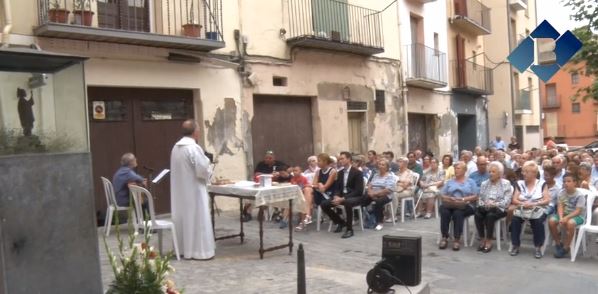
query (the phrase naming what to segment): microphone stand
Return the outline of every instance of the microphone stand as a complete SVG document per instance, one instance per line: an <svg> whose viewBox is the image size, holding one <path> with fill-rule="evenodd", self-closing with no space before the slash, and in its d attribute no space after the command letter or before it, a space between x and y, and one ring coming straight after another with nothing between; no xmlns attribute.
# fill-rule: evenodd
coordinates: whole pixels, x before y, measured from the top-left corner
<svg viewBox="0 0 598 294"><path fill-rule="evenodd" d="M144 166L141 167L147 171L149 171L147 184L147 188L150 193L152 193L154 199L158 199L157 198L153 193L152 190L153 172L156 171L152 168L148 167L144 165Z"/></svg>

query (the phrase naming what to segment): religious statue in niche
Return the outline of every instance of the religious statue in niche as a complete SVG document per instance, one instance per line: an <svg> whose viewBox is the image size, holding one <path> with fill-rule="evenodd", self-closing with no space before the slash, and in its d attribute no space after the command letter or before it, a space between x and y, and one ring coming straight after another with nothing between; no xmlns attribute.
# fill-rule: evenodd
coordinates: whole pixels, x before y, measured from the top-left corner
<svg viewBox="0 0 598 294"><path fill-rule="evenodd" d="M34 119L33 111L32 106L34 105L33 92L31 90L31 96L29 100L27 100L27 92L21 88L17 88L17 98L19 99L18 104L18 111L19 117L23 131L23 136L31 136L33 127Z"/></svg>
<svg viewBox="0 0 598 294"><path fill-rule="evenodd" d="M39 152L45 152L46 150L39 137L35 135L31 135L35 120L32 108L34 104L33 91L30 92L31 97L27 100L27 91L21 88L17 88L18 108L18 112L21 125L23 129L23 136L18 137L16 143L13 147L13 151L16 153Z"/></svg>

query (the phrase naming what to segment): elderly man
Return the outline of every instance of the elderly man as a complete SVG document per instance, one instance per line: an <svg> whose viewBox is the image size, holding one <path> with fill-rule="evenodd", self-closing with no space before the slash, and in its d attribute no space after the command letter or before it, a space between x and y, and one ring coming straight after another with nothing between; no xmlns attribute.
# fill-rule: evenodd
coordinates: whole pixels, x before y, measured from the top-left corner
<svg viewBox="0 0 598 294"><path fill-rule="evenodd" d="M272 181L286 182L290 181L291 176L287 171L289 166L285 163L281 161L276 160L274 152L269 150L265 153L264 160L259 162L256 166L254 172L254 178L257 180L258 175L267 174L272 174ZM242 217L243 223L252 220L251 211L252 204L248 203L244 205L243 219ZM278 210L274 212L278 215Z"/></svg>
<svg viewBox="0 0 598 294"><path fill-rule="evenodd" d="M486 157L482 155L477 158L476 167L477 165L477 171L473 172L469 177L471 179L475 182L478 188L480 188L482 183L483 182L489 179L490 176L487 169L488 161Z"/></svg>
<svg viewBox="0 0 598 294"><path fill-rule="evenodd" d="M183 137L173 147L171 153L171 203L172 217L177 233L178 244L181 248L185 259L209 260L215 256L215 242L209 208L209 197L207 191L207 182L211 173L209 166L210 162L197 142L200 138L199 128L197 123L193 120L187 120L182 125L182 131Z"/></svg>
<svg viewBox="0 0 598 294"><path fill-rule="evenodd" d="M129 189L128 185L131 184L142 186L147 186L147 179L144 178L136 173L134 170L137 166L137 159L133 153L126 153L122 155L120 162L120 167L115 173L112 181L114 189L117 204L120 206L129 206L130 202Z"/></svg>
<svg viewBox="0 0 598 294"><path fill-rule="evenodd" d="M497 149L497 150L501 150L505 151L507 146L505 142L502 140L501 136L496 136L495 140L490 143L490 147L491 146Z"/></svg>
<svg viewBox="0 0 598 294"><path fill-rule="evenodd" d="M552 160L552 165L556 168L557 172L557 173L554 178L556 183L561 187L563 187L563 177L566 172L565 168L566 166L566 162L565 157L559 154L559 155L554 156L551 160Z"/></svg>
<svg viewBox="0 0 598 294"><path fill-rule="evenodd" d="M467 150L462 150L461 153L461 161L463 161L466 165L466 172L465 176L468 177L469 177L469 175L477 170L477 166L476 165L472 160L472 152Z"/></svg>

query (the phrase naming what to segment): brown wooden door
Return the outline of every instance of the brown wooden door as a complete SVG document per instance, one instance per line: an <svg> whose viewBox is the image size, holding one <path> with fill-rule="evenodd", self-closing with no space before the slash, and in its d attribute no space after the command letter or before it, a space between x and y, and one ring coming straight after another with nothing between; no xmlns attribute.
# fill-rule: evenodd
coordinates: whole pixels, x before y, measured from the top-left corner
<svg viewBox="0 0 598 294"><path fill-rule="evenodd" d="M363 130L363 124L365 116L365 112L348 112L348 131L349 151L360 154L364 154L365 149L364 145Z"/></svg>
<svg viewBox="0 0 598 294"><path fill-rule="evenodd" d="M422 114L418 114L408 113L408 119L409 147L410 151L414 150L419 149L423 151L427 151L427 134L426 115Z"/></svg>
<svg viewBox="0 0 598 294"><path fill-rule="evenodd" d="M138 159L137 173L149 178L150 172L147 168L154 169L153 176L157 175L163 168L169 168L170 152L174 144L180 137L180 125L184 119L193 117L192 90L115 88L101 87L89 87L88 91L90 110L91 114L94 103L103 102L106 112L104 119L96 119L90 114L90 126L92 159L96 208L103 211L106 207L106 201L100 179L101 175L111 180L114 173L120 166L120 157L127 152L133 152ZM156 212L165 213L170 211L170 184L168 176L161 183L152 186L152 192L156 206Z"/></svg>
<svg viewBox="0 0 598 294"><path fill-rule="evenodd" d="M455 12L456 15L467 16L468 16L467 11L467 0L454 0Z"/></svg>
<svg viewBox="0 0 598 294"><path fill-rule="evenodd" d="M254 115L252 121L252 134L254 165L262 160L266 151L270 150L274 151L277 159L291 165L296 165L305 166L307 157L313 154L313 137L311 107L311 98L307 97L288 97L255 95L254 98Z"/></svg>

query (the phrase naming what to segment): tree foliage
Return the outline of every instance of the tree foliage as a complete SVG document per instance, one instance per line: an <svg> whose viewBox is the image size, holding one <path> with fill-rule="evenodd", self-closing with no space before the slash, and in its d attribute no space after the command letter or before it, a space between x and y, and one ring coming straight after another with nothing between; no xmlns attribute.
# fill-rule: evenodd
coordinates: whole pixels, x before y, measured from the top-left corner
<svg viewBox="0 0 598 294"><path fill-rule="evenodd" d="M580 22L583 25L572 32L582 41L583 45L579 52L573 58L573 63L581 63L585 62L585 69L574 69L574 71L582 71L582 73L595 78L591 85L579 88L576 93L573 99L581 98L584 100L591 99L598 100L598 81L595 77L598 77L598 36L593 32L598 32L598 0L563 0L562 3L573 10L573 14L569 17L573 20Z"/></svg>

